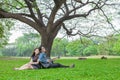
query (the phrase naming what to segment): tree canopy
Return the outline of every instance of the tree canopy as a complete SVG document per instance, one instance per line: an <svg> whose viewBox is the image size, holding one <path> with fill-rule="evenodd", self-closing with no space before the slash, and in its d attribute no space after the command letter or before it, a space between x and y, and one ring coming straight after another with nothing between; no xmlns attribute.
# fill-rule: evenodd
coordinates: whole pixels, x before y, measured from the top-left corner
<svg viewBox="0 0 120 80"><path fill-rule="evenodd" d="M75 36L76 34L88 37L91 36L88 34L93 32L92 28L89 29L87 33L85 32L86 33L80 32L82 31L77 29L81 27L81 24L78 28L74 27L70 28L71 27L66 26L66 21L70 21L70 20L78 18L79 19L85 19L93 13L96 13L103 16L110 25L110 26L114 27L113 26L110 22L110 20L107 16L104 10L105 6L112 2L109 2L114 0L78 0L9 0L1 0L0 3L0 19L9 18L15 19L27 24L28 25L33 28L40 33L41 37L41 45L45 46L48 52L47 53L48 56L50 56L51 49L52 47L53 41L58 33L58 31L62 28L65 30L67 35ZM76 32L72 31L75 30L76 30ZM99 20L98 22L100 22Z"/></svg>

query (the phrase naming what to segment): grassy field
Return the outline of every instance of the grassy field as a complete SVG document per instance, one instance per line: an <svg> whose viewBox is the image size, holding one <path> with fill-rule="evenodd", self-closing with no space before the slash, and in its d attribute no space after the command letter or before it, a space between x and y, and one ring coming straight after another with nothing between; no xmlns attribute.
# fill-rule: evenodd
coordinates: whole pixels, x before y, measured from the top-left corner
<svg viewBox="0 0 120 80"><path fill-rule="evenodd" d="M62 59L55 61L66 65L69 65L73 63L75 64L75 68L61 68L47 69L31 70L16 71L12 68L17 67L18 67L24 64L29 61L29 59L13 58L4 57L0 57L0 80L120 80L120 58L110 59L105 60L97 59L78 60L76 59Z"/></svg>

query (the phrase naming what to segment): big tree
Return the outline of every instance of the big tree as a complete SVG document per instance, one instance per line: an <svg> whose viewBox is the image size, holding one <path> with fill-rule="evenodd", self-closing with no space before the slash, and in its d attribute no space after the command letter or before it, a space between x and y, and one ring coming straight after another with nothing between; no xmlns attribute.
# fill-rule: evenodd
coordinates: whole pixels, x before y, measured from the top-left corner
<svg viewBox="0 0 120 80"><path fill-rule="evenodd" d="M71 28L71 29L66 26L65 26L64 22L67 20L70 20L76 18L85 18L90 15L90 13L97 10L102 12L104 13L103 9L102 9L106 4L108 0L1 0L0 3L0 19L5 18L10 18L21 21L22 22L28 25L33 28L40 33L41 37L41 45L43 45L47 50L47 56L51 57L50 56L51 49L53 42L53 41L58 33L62 26L66 31L66 32L68 35L72 35L81 34L80 30L73 34L73 31L71 31L75 28Z"/></svg>

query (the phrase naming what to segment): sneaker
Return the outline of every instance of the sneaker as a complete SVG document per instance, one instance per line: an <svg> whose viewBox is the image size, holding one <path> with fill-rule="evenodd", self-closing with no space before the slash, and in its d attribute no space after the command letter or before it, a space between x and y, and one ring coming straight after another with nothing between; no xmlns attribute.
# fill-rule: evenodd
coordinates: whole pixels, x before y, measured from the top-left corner
<svg viewBox="0 0 120 80"><path fill-rule="evenodd" d="M71 67L69 68L74 68L75 66L75 64L73 64L69 66Z"/></svg>

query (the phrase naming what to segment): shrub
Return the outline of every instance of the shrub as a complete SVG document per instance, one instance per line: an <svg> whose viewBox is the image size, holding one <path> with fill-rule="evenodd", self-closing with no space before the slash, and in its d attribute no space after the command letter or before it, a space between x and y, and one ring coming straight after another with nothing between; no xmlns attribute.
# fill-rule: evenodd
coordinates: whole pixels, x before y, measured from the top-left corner
<svg viewBox="0 0 120 80"><path fill-rule="evenodd" d="M85 48L83 52L83 55L90 56L90 55L94 55L98 54L97 48L94 46L89 46Z"/></svg>

